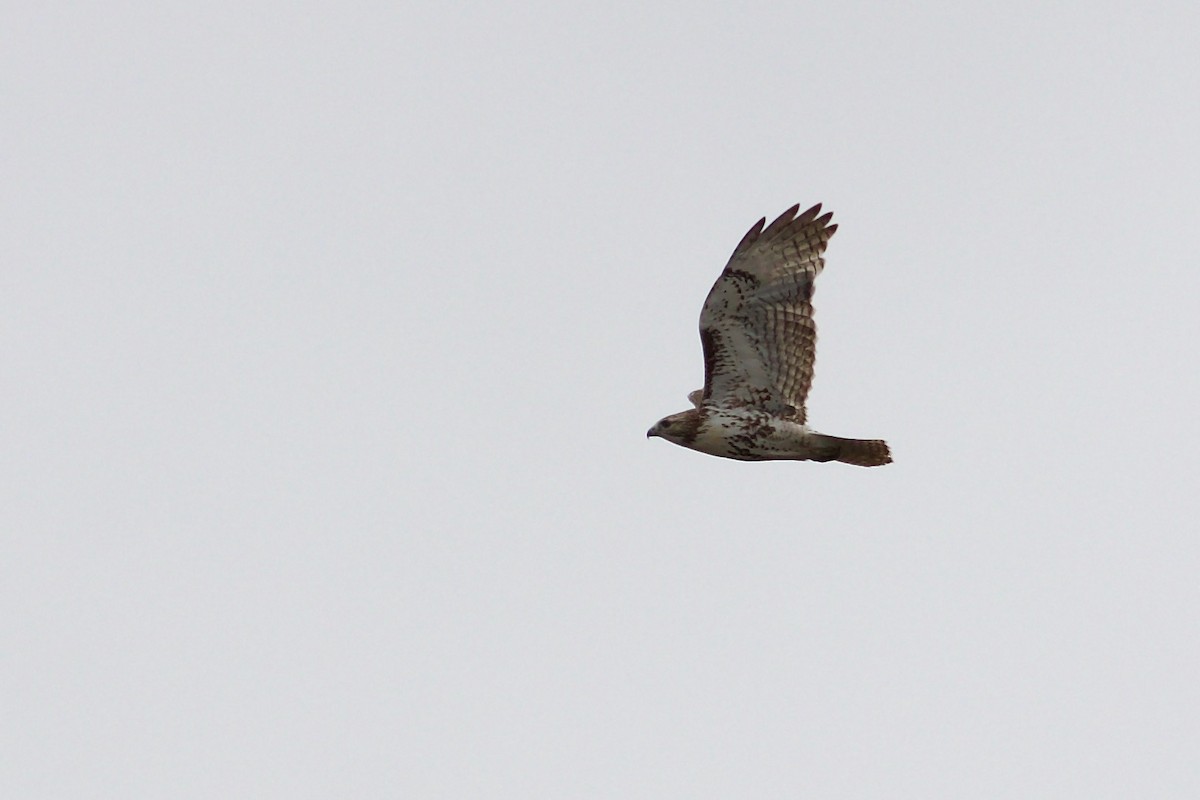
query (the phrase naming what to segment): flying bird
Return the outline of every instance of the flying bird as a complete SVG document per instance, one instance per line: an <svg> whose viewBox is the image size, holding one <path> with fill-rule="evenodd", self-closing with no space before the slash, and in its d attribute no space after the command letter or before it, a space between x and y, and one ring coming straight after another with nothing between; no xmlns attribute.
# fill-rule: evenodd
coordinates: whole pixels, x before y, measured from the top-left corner
<svg viewBox="0 0 1200 800"><path fill-rule="evenodd" d="M886 441L842 438L819 433L807 427L805 402L812 382L816 335L812 303L814 280L824 267L823 252L837 228L819 204L798 215L799 205L791 207L768 226L763 217L746 233L708 295L701 312L699 323L705 370L704 387L689 394L693 408L662 418L646 434L710 455L746 461L783 460L837 461L858 466L880 466L893 461Z"/></svg>

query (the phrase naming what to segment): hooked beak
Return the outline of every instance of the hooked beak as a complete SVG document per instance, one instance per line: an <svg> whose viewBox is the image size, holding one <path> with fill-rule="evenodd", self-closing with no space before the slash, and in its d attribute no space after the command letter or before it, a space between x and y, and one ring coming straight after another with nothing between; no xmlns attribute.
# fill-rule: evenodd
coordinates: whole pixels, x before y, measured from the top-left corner
<svg viewBox="0 0 1200 800"><path fill-rule="evenodd" d="M657 435L654 430L654 428L652 428L647 431L646 436L647 439L651 438Z"/></svg>

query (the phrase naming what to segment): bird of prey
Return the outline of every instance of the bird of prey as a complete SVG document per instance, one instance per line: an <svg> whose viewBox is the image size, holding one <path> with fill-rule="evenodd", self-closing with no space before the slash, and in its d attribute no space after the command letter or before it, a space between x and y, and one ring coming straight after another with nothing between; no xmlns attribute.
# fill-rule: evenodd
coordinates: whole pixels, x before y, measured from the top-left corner
<svg viewBox="0 0 1200 800"><path fill-rule="evenodd" d="M791 207L768 226L762 218L746 233L708 295L701 312L699 325L705 368L704 388L688 394L694 408L662 418L646 434L710 455L746 461L783 460L837 461L858 466L880 466L893 461L885 441L842 438L819 433L806 426L806 398L812 381L816 334L812 303L814 280L824 267L822 252L838 226L829 224L832 213L821 214L820 203L797 216L799 205Z"/></svg>

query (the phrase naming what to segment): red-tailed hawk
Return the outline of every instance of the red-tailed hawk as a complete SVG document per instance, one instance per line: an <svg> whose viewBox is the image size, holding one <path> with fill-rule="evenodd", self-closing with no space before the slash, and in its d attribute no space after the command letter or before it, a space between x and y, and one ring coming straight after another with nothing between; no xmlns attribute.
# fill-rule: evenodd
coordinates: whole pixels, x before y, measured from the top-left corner
<svg viewBox="0 0 1200 800"><path fill-rule="evenodd" d="M814 432L806 424L805 402L812 381L816 334L811 301L815 279L824 267L822 252L838 226L829 224L832 213L820 214L819 204L797 216L798 204L765 227L765 218L758 221L744 236L706 299L699 319L705 366L705 385L688 396L695 408L663 418L646 433L691 449L717 456L748 461L777 460L839 461L860 466L880 466L893 461L885 441L838 438Z"/></svg>

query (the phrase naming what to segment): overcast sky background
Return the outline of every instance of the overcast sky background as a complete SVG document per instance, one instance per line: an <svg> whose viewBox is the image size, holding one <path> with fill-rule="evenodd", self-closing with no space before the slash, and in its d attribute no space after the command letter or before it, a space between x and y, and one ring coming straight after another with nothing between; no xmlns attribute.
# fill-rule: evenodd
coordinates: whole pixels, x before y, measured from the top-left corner
<svg viewBox="0 0 1200 800"><path fill-rule="evenodd" d="M1194 798L1200 795L1200 487L1199 474L1200 12L1194 3L837 4L148 3L14 5L0 28L3 225L0 229L0 574L1 788L8 798L404 797L409 798ZM696 321L705 294L745 229L795 203L825 203L840 224L815 296L821 335L809 422L828 434L888 438L897 462L885 468L720 461L643 436L703 381Z"/></svg>

